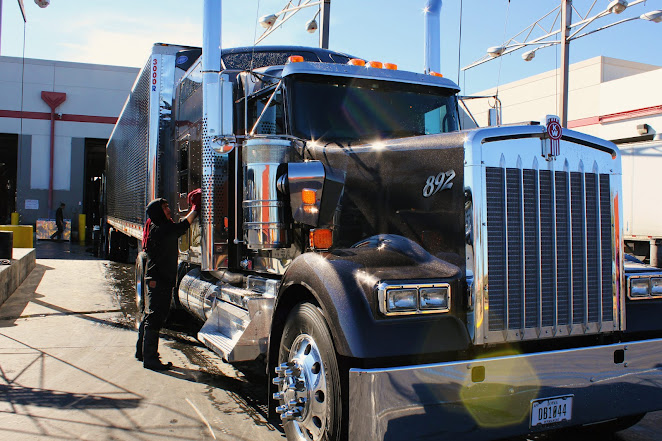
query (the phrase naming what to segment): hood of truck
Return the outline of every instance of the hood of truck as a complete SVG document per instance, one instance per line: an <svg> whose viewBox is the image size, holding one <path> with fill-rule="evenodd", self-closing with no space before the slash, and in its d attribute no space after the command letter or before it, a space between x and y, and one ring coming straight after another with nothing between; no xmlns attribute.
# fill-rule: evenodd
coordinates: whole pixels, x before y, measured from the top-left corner
<svg viewBox="0 0 662 441"><path fill-rule="evenodd" d="M464 195L464 149L465 131L449 134L429 135L355 146L342 146L335 144L310 148L307 152L330 168L345 175L344 191L335 227L334 248L349 248L372 236L387 234L401 236L416 243L433 256L461 267L464 265L465 226Z"/></svg>

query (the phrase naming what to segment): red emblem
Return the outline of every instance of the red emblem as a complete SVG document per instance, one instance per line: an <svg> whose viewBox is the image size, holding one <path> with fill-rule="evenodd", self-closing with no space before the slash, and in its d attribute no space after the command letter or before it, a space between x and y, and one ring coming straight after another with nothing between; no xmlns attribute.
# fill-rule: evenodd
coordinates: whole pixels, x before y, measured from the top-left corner
<svg viewBox="0 0 662 441"><path fill-rule="evenodd" d="M548 153L550 157L558 156L560 153L560 140L562 136L562 127L558 118L559 117L549 116L547 118L547 133L550 139L550 149Z"/></svg>

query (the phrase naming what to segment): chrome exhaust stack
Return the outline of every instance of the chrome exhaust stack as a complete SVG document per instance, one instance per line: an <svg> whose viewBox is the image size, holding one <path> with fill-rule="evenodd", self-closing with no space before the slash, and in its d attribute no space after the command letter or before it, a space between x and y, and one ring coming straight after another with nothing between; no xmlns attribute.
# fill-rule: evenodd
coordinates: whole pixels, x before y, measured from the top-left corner
<svg viewBox="0 0 662 441"><path fill-rule="evenodd" d="M228 235L224 228L225 218L228 214L229 207L227 186L229 185L229 163L228 154L233 150L235 143L232 124L232 85L226 76L221 74L221 0L204 0L202 69L203 91L203 141L202 164L202 211L200 220L202 233L202 270L213 271L227 266L228 244Z"/></svg>
<svg viewBox="0 0 662 441"><path fill-rule="evenodd" d="M425 38L424 51L425 73L428 74L432 71L436 72L440 72L441 68L440 63L440 15L442 4L442 0L426 0L426 5L424 9L424 14L425 18L424 25L424 34Z"/></svg>

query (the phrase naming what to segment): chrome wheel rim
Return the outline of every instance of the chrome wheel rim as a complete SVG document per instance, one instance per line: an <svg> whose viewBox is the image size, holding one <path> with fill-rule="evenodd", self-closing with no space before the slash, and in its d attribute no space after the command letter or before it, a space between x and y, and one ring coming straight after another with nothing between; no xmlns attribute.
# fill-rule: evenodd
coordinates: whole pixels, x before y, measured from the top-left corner
<svg viewBox="0 0 662 441"><path fill-rule="evenodd" d="M294 340L288 356L288 361L275 368L277 376L273 381L278 386L278 392L274 393L274 398L280 402L276 410L280 415L284 425L291 425L300 440L315 441L321 440L326 428L329 410L326 375L322 358L314 340L310 335L301 334Z"/></svg>

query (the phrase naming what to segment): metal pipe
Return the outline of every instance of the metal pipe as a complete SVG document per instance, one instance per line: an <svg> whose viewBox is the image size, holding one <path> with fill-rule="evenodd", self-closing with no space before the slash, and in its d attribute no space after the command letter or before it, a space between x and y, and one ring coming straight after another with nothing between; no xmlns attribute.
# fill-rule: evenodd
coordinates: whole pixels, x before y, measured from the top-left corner
<svg viewBox="0 0 662 441"><path fill-rule="evenodd" d="M560 115L560 123L562 127L567 127L568 115L568 87L569 65L569 52L570 44L569 36L572 14L572 0L563 0L561 7L561 63L562 67L561 78L561 92L559 105Z"/></svg>
<svg viewBox="0 0 662 441"><path fill-rule="evenodd" d="M424 36L425 34L424 60L425 64L424 68L425 74L431 71L440 72L441 68L440 63L440 13L442 5L442 0L426 0L426 5L424 9Z"/></svg>
<svg viewBox="0 0 662 441"><path fill-rule="evenodd" d="M321 10L320 18L319 41L320 48L327 49L329 48L330 7L331 0L323 0L323 2L320 6L320 12Z"/></svg>
<svg viewBox="0 0 662 441"><path fill-rule="evenodd" d="M216 154L213 148L214 141L221 133L221 90L219 82L219 76L221 68L221 0L205 0L203 11L202 81L203 85L203 145L202 160L203 164L202 183L202 209L200 221L202 237L202 270L207 271L217 269L214 257L214 215L216 175Z"/></svg>
<svg viewBox="0 0 662 441"><path fill-rule="evenodd" d="M49 190L48 203L49 217L53 208L53 188L54 166L54 152L55 130L55 109L66 100L66 93L53 92L47 91L41 91L41 99L51 108L51 115L50 119L51 123L50 132L50 155L49 178Z"/></svg>
<svg viewBox="0 0 662 441"><path fill-rule="evenodd" d="M203 41L202 64L202 72L208 72L213 71L220 72L221 62L221 0L204 0L203 27Z"/></svg>

